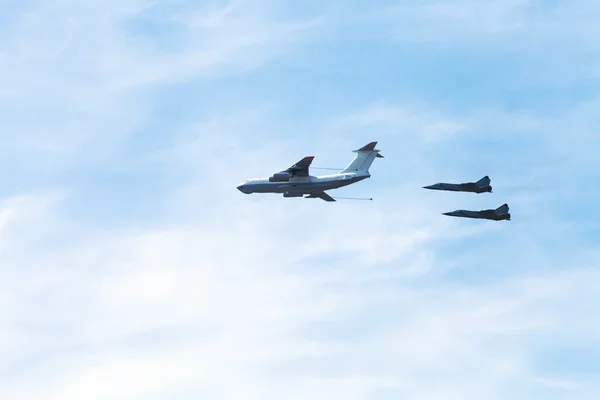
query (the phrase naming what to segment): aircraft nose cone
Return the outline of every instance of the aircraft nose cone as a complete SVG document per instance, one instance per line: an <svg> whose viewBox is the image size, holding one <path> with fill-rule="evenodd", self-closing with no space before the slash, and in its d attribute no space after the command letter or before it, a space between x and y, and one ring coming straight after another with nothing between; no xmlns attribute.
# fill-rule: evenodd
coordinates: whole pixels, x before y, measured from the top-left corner
<svg viewBox="0 0 600 400"><path fill-rule="evenodd" d="M245 185L243 184L239 185L238 184L237 189L241 192L247 194L248 194L248 190L247 192Z"/></svg>

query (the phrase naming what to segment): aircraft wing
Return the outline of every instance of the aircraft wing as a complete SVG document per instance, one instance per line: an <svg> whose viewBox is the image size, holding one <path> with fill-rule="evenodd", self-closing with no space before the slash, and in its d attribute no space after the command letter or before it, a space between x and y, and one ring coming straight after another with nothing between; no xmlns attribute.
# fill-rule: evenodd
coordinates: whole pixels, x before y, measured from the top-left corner
<svg viewBox="0 0 600 400"><path fill-rule="evenodd" d="M293 174L291 175L304 177L309 176L309 168L315 156L307 156L293 165L286 170Z"/></svg>
<svg viewBox="0 0 600 400"><path fill-rule="evenodd" d="M302 159L290 167L283 171L276 173L268 179L271 182L288 182L291 178L296 177L309 177L309 168L315 156L307 156Z"/></svg>
<svg viewBox="0 0 600 400"><path fill-rule="evenodd" d="M324 192L318 192L320 193L315 193L311 194L305 198L320 198L326 201L331 202L335 202L336 200L331 197L331 196Z"/></svg>

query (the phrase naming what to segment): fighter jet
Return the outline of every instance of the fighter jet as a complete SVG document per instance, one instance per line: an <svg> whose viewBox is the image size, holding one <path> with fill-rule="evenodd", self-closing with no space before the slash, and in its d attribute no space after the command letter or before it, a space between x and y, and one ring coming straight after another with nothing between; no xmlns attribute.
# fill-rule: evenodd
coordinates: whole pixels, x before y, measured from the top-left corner
<svg viewBox="0 0 600 400"><path fill-rule="evenodd" d="M492 209L477 211L462 210L458 210L451 212L443 213L443 215L468 218L483 219L493 220L497 221L502 220L511 220L511 215L509 212L509 207L507 204L503 204L503 205L494 210Z"/></svg>
<svg viewBox="0 0 600 400"><path fill-rule="evenodd" d="M336 201L324 191L344 187L371 177L369 169L375 158L383 158L379 150L375 149L377 142L372 142L353 152L357 153L353 160L340 172L333 174L318 176L309 175L309 168L315 156L307 156L290 167L267 178L251 178L240 184L237 189L246 194L259 193L274 193L283 194L283 197L293 197L320 198L329 202Z"/></svg>
<svg viewBox="0 0 600 400"><path fill-rule="evenodd" d="M476 193L478 194L486 192L492 192L492 188L490 185L491 181L489 177L485 175L485 177L476 182L463 183L459 184L443 183L439 183L432 185L428 186L424 186L423 188L435 190L470 192Z"/></svg>

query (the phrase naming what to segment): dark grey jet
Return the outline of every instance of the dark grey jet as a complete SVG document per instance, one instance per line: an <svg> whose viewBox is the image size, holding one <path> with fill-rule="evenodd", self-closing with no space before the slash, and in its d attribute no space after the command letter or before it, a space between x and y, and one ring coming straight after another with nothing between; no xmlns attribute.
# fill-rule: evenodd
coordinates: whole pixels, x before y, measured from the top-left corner
<svg viewBox="0 0 600 400"><path fill-rule="evenodd" d="M466 218L485 219L498 221L501 220L511 220L511 215L509 212L509 207L507 204L503 204L503 205L494 210L492 209L477 211L462 210L458 210L451 212L443 213L443 215Z"/></svg>
<svg viewBox="0 0 600 400"><path fill-rule="evenodd" d="M454 191L467 192L471 192L479 194L486 192L492 192L492 188L490 185L491 181L489 177L485 175L485 177L476 182L463 183L459 184L443 183L439 183L432 185L423 187L423 188L435 190Z"/></svg>

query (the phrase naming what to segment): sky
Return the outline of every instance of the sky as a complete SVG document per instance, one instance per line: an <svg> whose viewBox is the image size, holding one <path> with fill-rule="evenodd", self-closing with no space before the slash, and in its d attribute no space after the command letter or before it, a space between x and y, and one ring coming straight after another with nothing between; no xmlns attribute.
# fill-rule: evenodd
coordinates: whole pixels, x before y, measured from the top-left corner
<svg viewBox="0 0 600 400"><path fill-rule="evenodd" d="M600 397L600 152L600 2L589 0L528 0L320 1L0 0L0 391L6 399L92 400L101 399L404 399L408 400L589 399ZM331 193L338 196L372 197L374 201L325 201L240 193L235 187L247 178L268 176L314 154L313 167L344 168L354 155L351 151L375 140L385 158L374 160L370 179ZM476 181L487 174L492 180L493 194L446 193L423 190L425 184ZM454 209L493 209L508 202L513 220L497 222L451 218L440 214Z"/></svg>

